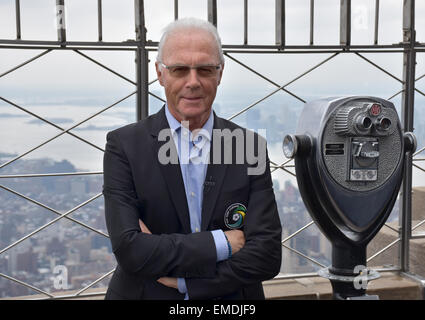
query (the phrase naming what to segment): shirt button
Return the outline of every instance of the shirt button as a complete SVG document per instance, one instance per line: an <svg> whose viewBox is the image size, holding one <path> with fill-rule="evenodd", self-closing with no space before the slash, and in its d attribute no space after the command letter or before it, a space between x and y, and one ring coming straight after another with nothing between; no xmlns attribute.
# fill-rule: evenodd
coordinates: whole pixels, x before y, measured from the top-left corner
<svg viewBox="0 0 425 320"><path fill-rule="evenodd" d="M194 197L195 197L195 193L193 192L191 192L191 196Z"/></svg>
<svg viewBox="0 0 425 320"><path fill-rule="evenodd" d="M198 232L199 232L199 228L195 228L195 231Z"/></svg>

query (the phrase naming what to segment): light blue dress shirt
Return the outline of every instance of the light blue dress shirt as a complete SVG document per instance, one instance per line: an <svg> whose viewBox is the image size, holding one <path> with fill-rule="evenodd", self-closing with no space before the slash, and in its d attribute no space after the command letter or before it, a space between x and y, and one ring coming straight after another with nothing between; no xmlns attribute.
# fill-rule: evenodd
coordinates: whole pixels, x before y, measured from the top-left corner
<svg viewBox="0 0 425 320"><path fill-rule="evenodd" d="M192 232L200 232L201 230L203 187L209 160L210 146L212 134L214 117L212 110L207 121L195 136L182 121L183 125L175 119L168 109L168 104L165 108L166 117L170 127L178 153L181 171L183 179L189 212L190 224ZM220 229L211 231L215 242L217 253L217 262L227 259L229 255L227 241L223 231ZM184 278L178 278L178 291L186 294L185 299L188 299L186 284Z"/></svg>

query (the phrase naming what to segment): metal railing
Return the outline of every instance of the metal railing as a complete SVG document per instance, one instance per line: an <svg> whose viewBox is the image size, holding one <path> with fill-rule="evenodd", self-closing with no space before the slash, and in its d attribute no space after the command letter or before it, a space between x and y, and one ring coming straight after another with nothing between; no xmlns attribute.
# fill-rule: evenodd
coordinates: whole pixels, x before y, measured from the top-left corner
<svg viewBox="0 0 425 320"><path fill-rule="evenodd" d="M287 45L286 40L286 0L275 0L275 44L250 44L248 30L248 0L243 0L243 35L242 44L223 44L224 53L227 58L276 88L228 118L232 120L279 92L283 92L303 103L307 101L287 88L287 87L323 65L329 63L341 54L352 54L401 84L401 89L386 99L391 100L400 95L402 99L401 114L403 128L407 131L413 131L414 93L425 96L424 92L415 87L415 82L423 78L425 74L415 78L416 53L425 51L425 44L416 42L415 35L415 0L403 0L403 42L386 45L379 44L378 38L380 1L375 0L374 37L373 44L351 45L351 0L340 0L339 45L315 45L315 0L310 0L309 15L309 40L307 45ZM32 152L64 135L68 135L100 151L105 149L70 131L131 97L136 95L136 111L137 119L143 119L149 115L149 95L164 103L162 98L150 91L148 87L157 80L150 80L148 75L149 53L157 50L158 42L146 40L145 6L143 0L134 0L135 39L118 42L103 42L103 27L102 0L97 0L97 22L98 30L97 41L68 41L65 20L66 0L56 0L57 20L58 29L57 41L22 40L21 23L21 5L19 0L15 0L16 40L0 39L0 50L15 49L36 49L44 51L1 74L1 78L42 57L56 50L66 50L71 51L135 86L135 90L131 92L83 120L68 128L64 128L16 103L0 95L2 101L61 131L1 165L1 169ZM309 69L301 71L298 76L283 84L278 83L238 59L236 54L327 54L327 57ZM425 159L415 159L411 156L406 156L407 170L405 171L401 195L401 223L398 229L386 224L385 226L398 234L397 239L368 258L368 262L395 245L400 244L399 267L379 269L383 271L409 271L409 243L411 239L424 238L423 234L412 234L425 220L412 227L411 197L412 187L412 166L425 171L418 163ZM104 237L108 235L70 216L73 212L100 197L100 192L86 201L63 213L1 184L2 189L56 214L56 218L0 250L0 255L60 220L66 219ZM111 51L133 51L135 56L136 80L132 80L82 52L84 50ZM363 53L397 53L403 53L403 78L401 79L375 62L367 58ZM104 294L102 293L88 294L84 292L110 275L113 269L72 295L57 296L0 272L0 277L27 287L50 298L56 299ZM321 268L325 267L322 263L288 245L287 242L313 225L311 221L282 240L282 248L300 256ZM85 175L99 175L103 172L75 172L71 173L25 174L0 175L0 179L59 176ZM271 172L281 170L287 174L294 176L292 161L287 160L280 163L271 160ZM217 0L207 0L207 18L216 26L218 21ZM281 275L277 278L293 278L311 276L315 273ZM179 18L179 0L174 0L174 20ZM415 152L414 157L425 151L425 147Z"/></svg>

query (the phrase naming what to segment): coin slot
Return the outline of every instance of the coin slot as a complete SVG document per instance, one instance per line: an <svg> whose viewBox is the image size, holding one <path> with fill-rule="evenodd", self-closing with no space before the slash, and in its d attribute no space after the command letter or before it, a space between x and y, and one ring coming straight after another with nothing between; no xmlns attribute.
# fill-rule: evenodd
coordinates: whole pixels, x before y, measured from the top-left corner
<svg viewBox="0 0 425 320"><path fill-rule="evenodd" d="M336 143L325 144L325 155L344 155L344 144Z"/></svg>

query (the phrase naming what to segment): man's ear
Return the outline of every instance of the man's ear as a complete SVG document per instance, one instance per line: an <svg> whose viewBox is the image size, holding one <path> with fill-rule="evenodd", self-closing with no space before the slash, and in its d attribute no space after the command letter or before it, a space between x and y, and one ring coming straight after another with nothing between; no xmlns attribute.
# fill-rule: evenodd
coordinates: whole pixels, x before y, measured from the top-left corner
<svg viewBox="0 0 425 320"><path fill-rule="evenodd" d="M163 85L164 87L163 80L163 74L161 70L161 66L160 66L159 62L155 62L155 66L158 80L162 87Z"/></svg>

